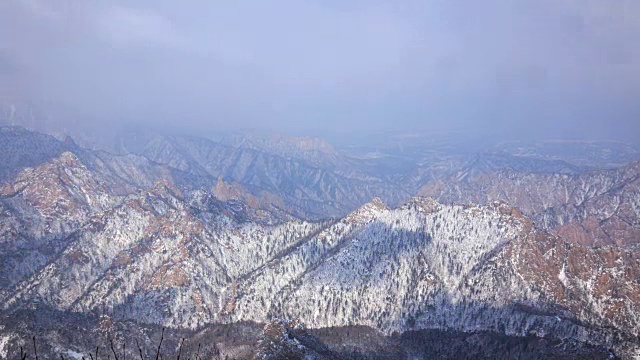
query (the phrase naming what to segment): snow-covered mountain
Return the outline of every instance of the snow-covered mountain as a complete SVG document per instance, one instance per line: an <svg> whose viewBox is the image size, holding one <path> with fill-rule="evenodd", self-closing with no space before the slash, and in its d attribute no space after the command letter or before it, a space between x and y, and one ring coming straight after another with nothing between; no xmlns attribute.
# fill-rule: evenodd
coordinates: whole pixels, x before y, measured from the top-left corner
<svg viewBox="0 0 640 360"><path fill-rule="evenodd" d="M389 183L348 177L295 159L278 156L264 150L236 147L205 139L160 137L146 144L142 154L117 155L84 149L70 139L63 141L19 128L2 128L0 133L3 161L0 184L0 311L3 321L0 331L0 344L18 344L21 331L10 321L41 310L43 324L53 316L73 318L91 328L99 315L130 329L166 327L195 334L214 325L269 324L276 319L293 319L302 328L366 328L389 340L400 334L419 337L425 330L462 333L482 333L521 338L542 338L616 353L624 357L640 356L640 283L640 248L632 241L638 217L638 165L592 173L560 161L534 161L506 155L484 154L452 174L450 180L424 187L443 202L416 196L397 206L388 206L373 193L394 190ZM631 233L622 240L580 242L562 226L589 222L595 216L597 230L614 235ZM264 332L294 337L282 347L305 342L317 355L329 350L313 339L275 323ZM302 217L311 200L341 209L353 208L345 215L323 220ZM49 347L58 338L50 334Z"/></svg>
<svg viewBox="0 0 640 360"><path fill-rule="evenodd" d="M534 172L525 168L503 168L464 172L450 177L433 181L423 186L419 192L420 195L433 197L441 202L463 204L469 203L482 204L495 200L501 200L516 206L533 219L538 226L561 235L566 239L585 244L615 244L623 246L632 246L638 244L640 237L640 162L636 161L620 168L587 172L552 171Z"/></svg>
<svg viewBox="0 0 640 360"><path fill-rule="evenodd" d="M247 143L239 147L198 137L177 137L159 136L145 144L140 154L156 162L199 176L209 176L217 179L221 178L226 182L238 183L255 196L265 195L280 198L289 209L308 218L316 219L341 216L377 195L392 203L396 203L410 194L408 190L383 178L360 171L354 164L352 159L330 154L325 157L312 157L306 160L293 156L285 157L283 153L290 147L278 150L258 148ZM319 166L318 162L323 162L323 167ZM318 151L311 151L317 155Z"/></svg>

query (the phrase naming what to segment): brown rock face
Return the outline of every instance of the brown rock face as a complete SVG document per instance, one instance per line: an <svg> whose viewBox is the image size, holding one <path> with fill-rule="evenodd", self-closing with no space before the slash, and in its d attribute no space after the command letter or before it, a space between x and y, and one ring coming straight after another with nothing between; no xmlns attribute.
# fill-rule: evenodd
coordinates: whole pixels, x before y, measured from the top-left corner
<svg viewBox="0 0 640 360"><path fill-rule="evenodd" d="M567 242L556 236L543 233L538 233L530 238L510 243L505 251L505 264L514 264L518 275L528 284L541 294L541 299L560 306L576 316L578 320L596 326L620 329L636 337L640 332L640 281L640 249L622 249L615 246L593 247Z"/></svg>
<svg viewBox="0 0 640 360"><path fill-rule="evenodd" d="M274 207L281 209L287 209L287 208L282 199L275 195L265 191L261 192L259 198L253 195L241 185L237 183L230 183L226 182L221 178L219 178L217 184L211 190L212 194L221 201L225 201L236 200L241 201L250 207L256 209L264 208L267 209Z"/></svg>

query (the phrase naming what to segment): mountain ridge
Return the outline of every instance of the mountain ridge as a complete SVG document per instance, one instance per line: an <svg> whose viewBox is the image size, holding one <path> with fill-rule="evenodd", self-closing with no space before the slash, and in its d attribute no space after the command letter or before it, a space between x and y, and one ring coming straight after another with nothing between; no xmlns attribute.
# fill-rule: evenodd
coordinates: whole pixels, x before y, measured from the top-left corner
<svg viewBox="0 0 640 360"><path fill-rule="evenodd" d="M368 327L388 337L423 330L493 333L524 338L531 336L604 348L627 357L639 356L640 288L636 280L640 273L640 247L628 242L582 243L560 228L538 224L554 224L562 210L567 219L588 220L588 215L605 215L602 229L607 230L607 219L637 219L639 161L622 168L591 172L568 167L562 162L521 161L508 155L480 154L487 161L471 162L462 179L454 170L449 181L427 185L424 191L436 191L434 198L412 197L398 206L385 204L385 199L371 196L361 205L359 200L376 189L349 194L358 205L343 215L318 220L298 215L293 202L276 186L273 194L245 188L247 178L237 175L239 181L174 167L133 154L117 155L84 149L70 140L62 141L16 128L0 133L10 158L26 151L28 142L44 139L31 162L15 161L0 185L0 313L6 316L45 307L60 313L105 315L114 320L197 331L213 324L269 323L280 318L295 319L306 328ZM225 150L252 158L264 170L274 171L284 164L294 170L285 176L297 175L300 164L254 151ZM505 191L523 186L531 190L528 197L500 197ZM209 155L210 147L199 147L190 153L216 160L220 154ZM268 185L281 174L254 182ZM312 181L292 184L288 188L316 185ZM239 166L248 175L255 164ZM522 198L539 201L517 204ZM558 188L548 188L548 178Z"/></svg>

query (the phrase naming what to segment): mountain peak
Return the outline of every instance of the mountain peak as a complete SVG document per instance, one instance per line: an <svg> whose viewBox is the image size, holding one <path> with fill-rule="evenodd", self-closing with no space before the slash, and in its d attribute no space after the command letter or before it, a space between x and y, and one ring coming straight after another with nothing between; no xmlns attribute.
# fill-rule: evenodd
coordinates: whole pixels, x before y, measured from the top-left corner
<svg viewBox="0 0 640 360"><path fill-rule="evenodd" d="M384 210L388 209L387 205L378 197L374 197L368 204L375 207L379 209L383 209Z"/></svg>
<svg viewBox="0 0 640 360"><path fill-rule="evenodd" d="M417 196L419 197L414 197L408 200L401 208L405 209L412 208L424 213L432 213L438 210L442 205L431 197L423 197Z"/></svg>
<svg viewBox="0 0 640 360"><path fill-rule="evenodd" d="M352 212L346 217L346 221L353 224L363 224L372 221L383 213L389 210L385 203L378 197L374 197L372 200L359 207L359 208Z"/></svg>

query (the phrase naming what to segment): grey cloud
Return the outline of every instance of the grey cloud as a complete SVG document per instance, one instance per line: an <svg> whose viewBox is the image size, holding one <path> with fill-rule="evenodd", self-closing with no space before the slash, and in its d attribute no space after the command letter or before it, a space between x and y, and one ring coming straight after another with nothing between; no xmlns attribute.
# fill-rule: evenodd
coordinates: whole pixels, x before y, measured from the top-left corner
<svg viewBox="0 0 640 360"><path fill-rule="evenodd" d="M635 44L640 43L640 2L627 0L413 1L239 1L219 3L201 0L178 1L78 1L10 0L0 5L0 45L34 80L34 96L77 109L92 119L184 124L204 129L239 126L284 129L376 129L419 130L464 129L544 136L638 136L640 81L639 49Z"/></svg>
<svg viewBox="0 0 640 360"><path fill-rule="evenodd" d="M169 20L158 14L148 10L131 8L120 6L115 6L105 9L104 13L98 15L96 19L96 27L97 33L114 46L163 46L180 48L184 41L178 33L174 26Z"/></svg>

